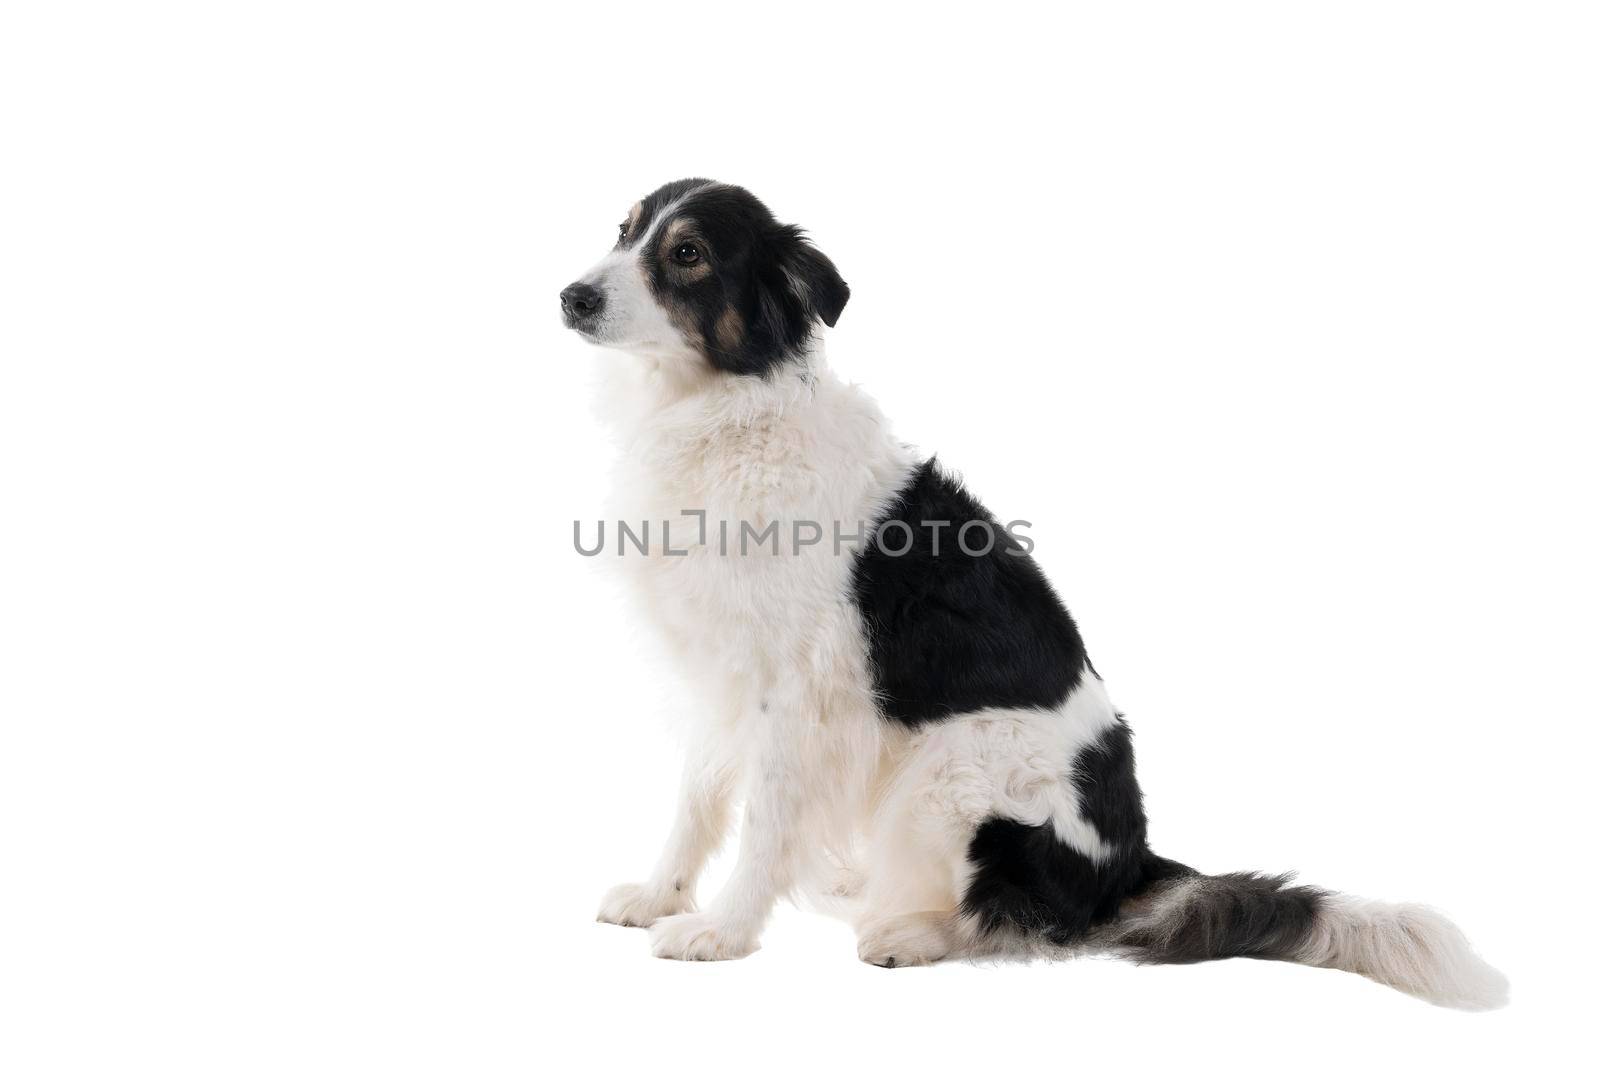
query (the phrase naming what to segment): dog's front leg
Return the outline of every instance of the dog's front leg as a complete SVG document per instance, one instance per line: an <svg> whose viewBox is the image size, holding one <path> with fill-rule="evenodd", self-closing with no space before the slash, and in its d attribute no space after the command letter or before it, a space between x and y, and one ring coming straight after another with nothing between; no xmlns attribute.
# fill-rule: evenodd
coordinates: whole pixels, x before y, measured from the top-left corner
<svg viewBox="0 0 1600 1067"><path fill-rule="evenodd" d="M737 861L729 882L705 911L662 918L651 927L652 949L657 956L685 960L725 960L744 957L759 947L758 939L778 898L792 887L804 841L807 745L780 736L781 713L769 711L749 789Z"/></svg>
<svg viewBox="0 0 1600 1067"><path fill-rule="evenodd" d="M719 759L713 741L704 737L692 747L685 766L676 816L669 839L650 879L644 883L617 885L605 895L597 917L599 921L621 925L647 927L660 918L694 910L694 887L706 863L725 840L732 807L733 769Z"/></svg>

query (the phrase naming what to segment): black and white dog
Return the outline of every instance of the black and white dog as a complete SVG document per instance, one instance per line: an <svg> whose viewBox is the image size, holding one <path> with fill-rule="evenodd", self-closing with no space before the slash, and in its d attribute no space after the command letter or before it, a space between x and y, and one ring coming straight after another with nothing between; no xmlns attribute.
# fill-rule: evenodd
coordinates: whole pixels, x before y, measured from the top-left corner
<svg viewBox="0 0 1600 1067"><path fill-rule="evenodd" d="M863 961L892 968L981 955L1101 950L1149 962L1185 962L1241 956L1294 961L1356 972L1443 1005L1481 1009L1505 1002L1507 984L1445 919L1420 905L1374 903L1260 874L1204 875L1150 851L1129 732L1087 656L1075 623L1018 540L949 475L893 438L876 403L826 369L818 324L835 325L850 293L831 261L743 188L690 179L665 185L631 208L612 251L560 297L566 326L609 350L603 407L622 441L617 515L655 523L659 536L623 560L641 604L686 670L701 708L670 841L649 880L612 889L598 913L605 922L648 927L657 956L722 961L751 953L777 899L817 885L848 899ZM698 874L728 833L733 803L745 800L740 853L728 884L703 911L693 901Z"/></svg>

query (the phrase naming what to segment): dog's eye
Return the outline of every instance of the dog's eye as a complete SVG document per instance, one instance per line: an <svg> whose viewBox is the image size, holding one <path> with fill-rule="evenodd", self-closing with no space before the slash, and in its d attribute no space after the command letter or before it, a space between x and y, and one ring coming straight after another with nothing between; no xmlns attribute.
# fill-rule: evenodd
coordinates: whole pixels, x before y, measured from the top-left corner
<svg viewBox="0 0 1600 1067"><path fill-rule="evenodd" d="M619 240L626 240L628 233L628 222L624 222L619 225Z"/></svg>
<svg viewBox="0 0 1600 1067"><path fill-rule="evenodd" d="M673 253L674 260L680 264L689 265L695 263L700 259L700 251L694 244L685 243L678 246Z"/></svg>

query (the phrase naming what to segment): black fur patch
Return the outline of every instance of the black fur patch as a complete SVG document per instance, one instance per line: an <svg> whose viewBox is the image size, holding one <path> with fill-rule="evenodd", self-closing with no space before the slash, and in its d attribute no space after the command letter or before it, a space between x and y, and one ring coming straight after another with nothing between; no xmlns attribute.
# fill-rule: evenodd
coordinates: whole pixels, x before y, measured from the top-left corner
<svg viewBox="0 0 1600 1067"><path fill-rule="evenodd" d="M1123 900L1144 890L1151 881L1189 873L1186 867L1153 855L1148 848L1142 798L1136 779L1130 730L1120 721L1077 755L1071 772L1082 817L1092 825L1109 852L1098 864L1060 839L1050 825L1032 826L1001 818L987 820L976 833L967 852L976 872L963 898L962 911L977 918L985 933L1007 928L1062 944L1082 938L1095 926L1115 917Z"/></svg>
<svg viewBox="0 0 1600 1067"><path fill-rule="evenodd" d="M694 178L666 184L642 202L638 220L626 224L619 245L631 248L649 235L652 246L639 248L654 295L687 338L719 369L734 374L765 374L803 352L816 322L835 326L849 297L849 289L830 260L809 242L798 227L780 224L758 198L739 187Z"/></svg>
<svg viewBox="0 0 1600 1067"><path fill-rule="evenodd" d="M1065 701L1089 665L1077 627L1040 570L985 507L929 460L921 466L882 518L882 524L898 520L912 531L910 550L896 557L872 541L856 560L852 595L864 619L880 712L911 727L986 708L1051 708ZM956 541L961 528L971 520L986 524L995 536L992 551L969 556ZM906 539L903 528L885 529L882 542L895 552ZM974 529L966 541L976 549L986 540ZM923 522L948 522L936 531Z"/></svg>
<svg viewBox="0 0 1600 1067"><path fill-rule="evenodd" d="M1143 809L1142 794L1137 782L1131 730L1119 715L1117 724L1105 730L1096 741L1079 752L1074 762L1073 782L1078 793L1080 815L1092 825L1103 842L1142 847L1146 839L1147 825Z"/></svg>
<svg viewBox="0 0 1600 1067"><path fill-rule="evenodd" d="M1078 939L1097 918L1096 900L1100 896L1096 869L1087 857L1060 841L1049 826L1031 826L1008 819L992 818L981 824L969 846L968 857L976 870L962 900L963 913L977 918L985 934L1005 928L1042 936L1060 945Z"/></svg>

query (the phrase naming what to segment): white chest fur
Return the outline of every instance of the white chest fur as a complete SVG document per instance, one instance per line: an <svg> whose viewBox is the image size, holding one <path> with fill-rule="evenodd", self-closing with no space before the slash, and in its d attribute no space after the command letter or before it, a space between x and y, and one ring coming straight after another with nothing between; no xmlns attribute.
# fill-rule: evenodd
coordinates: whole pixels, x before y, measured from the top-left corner
<svg viewBox="0 0 1600 1067"><path fill-rule="evenodd" d="M814 363L765 379L729 379L713 389L651 397L637 375L614 385L631 391L621 413L624 446L610 517L630 527L611 550L645 610L677 653L691 657L697 670L737 685L746 701L761 702L782 677L813 677L822 669L865 681L858 621L849 600L852 565L880 513L908 478L914 457L891 436L874 402Z"/></svg>

